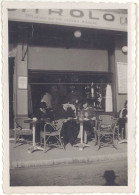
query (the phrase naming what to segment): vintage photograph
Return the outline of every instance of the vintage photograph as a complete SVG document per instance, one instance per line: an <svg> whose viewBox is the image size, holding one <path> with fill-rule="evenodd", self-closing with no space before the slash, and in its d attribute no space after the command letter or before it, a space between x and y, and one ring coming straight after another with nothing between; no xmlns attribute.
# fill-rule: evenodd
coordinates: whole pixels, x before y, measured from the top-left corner
<svg viewBox="0 0 139 195"><path fill-rule="evenodd" d="M32 186L50 186L55 187L82 186L115 186L115 190L121 187L128 187L129 183L128 161L129 127L128 129L129 115L128 83L129 53L129 39L128 24L129 12L128 8L103 9L103 6L98 9L91 7L88 9L74 7L67 9L58 9L51 7L51 9L42 9L12 8L7 8L8 42L8 65L7 69L8 73L8 87L9 109L7 114L9 122L9 138L7 138L9 154L8 158L9 166L9 187L13 188Z"/></svg>

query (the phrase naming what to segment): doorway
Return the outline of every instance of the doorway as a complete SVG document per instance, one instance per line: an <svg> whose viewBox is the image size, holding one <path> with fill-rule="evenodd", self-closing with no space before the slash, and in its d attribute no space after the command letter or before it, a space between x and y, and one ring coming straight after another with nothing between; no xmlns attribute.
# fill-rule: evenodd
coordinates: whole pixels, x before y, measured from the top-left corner
<svg viewBox="0 0 139 195"><path fill-rule="evenodd" d="M14 129L14 105L13 107L14 102L13 93L14 95L13 91L13 87L14 75L14 64L15 66L14 61L15 58L11 57L10 59L9 57L9 65L8 70L9 70L8 74L9 72L9 129Z"/></svg>

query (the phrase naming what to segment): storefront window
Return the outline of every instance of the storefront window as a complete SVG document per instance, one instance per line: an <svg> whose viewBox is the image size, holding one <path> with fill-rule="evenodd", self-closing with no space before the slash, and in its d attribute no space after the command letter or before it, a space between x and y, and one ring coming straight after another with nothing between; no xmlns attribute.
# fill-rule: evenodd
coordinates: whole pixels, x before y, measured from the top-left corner
<svg viewBox="0 0 139 195"><path fill-rule="evenodd" d="M54 109L60 105L63 104L68 103L75 104L78 102L80 105L86 99L87 99L90 105L96 109L96 111L106 111L111 112L113 111L112 106L113 108L112 97L112 74L96 73L88 73L84 72L78 73L71 72L73 73L65 72L56 73L48 72L31 72L33 71L29 72L29 82L30 88L31 100L30 104L34 105L33 106L33 111L36 109L43 97L46 93L51 95L51 105ZM109 108L110 103L111 104L111 108Z"/></svg>

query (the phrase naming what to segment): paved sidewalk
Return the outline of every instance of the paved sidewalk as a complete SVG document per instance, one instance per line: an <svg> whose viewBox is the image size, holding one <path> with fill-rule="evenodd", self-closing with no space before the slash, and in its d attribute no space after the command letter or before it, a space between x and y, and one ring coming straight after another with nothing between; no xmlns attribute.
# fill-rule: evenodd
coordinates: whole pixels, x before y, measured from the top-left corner
<svg viewBox="0 0 139 195"><path fill-rule="evenodd" d="M81 151L76 147L72 147L69 143L66 147L66 150L62 149L54 148L45 153L42 151L36 151L30 154L28 153L28 149L30 146L29 144L25 144L17 147L15 149L14 144L15 143L10 143L10 168L24 167L43 166L50 165L75 163L83 162L87 162L107 160L118 160L127 159L127 145L126 143L117 145L117 151L115 148L111 147L107 147L101 148L98 152L98 147L94 146L94 142L89 142L90 147L87 148L83 148L85 149Z"/></svg>

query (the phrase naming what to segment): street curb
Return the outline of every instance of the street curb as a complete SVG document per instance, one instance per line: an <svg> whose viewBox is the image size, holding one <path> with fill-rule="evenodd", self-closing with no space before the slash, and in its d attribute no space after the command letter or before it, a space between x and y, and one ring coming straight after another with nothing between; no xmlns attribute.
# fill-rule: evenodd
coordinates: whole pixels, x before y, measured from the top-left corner
<svg viewBox="0 0 139 195"><path fill-rule="evenodd" d="M38 160L30 161L13 161L10 163L10 167L11 169L18 168L36 167L41 166L51 166L63 164L67 165L65 164L85 163L96 162L110 160L122 160L127 159L127 153L120 153L122 154L117 154L101 155L95 156L81 157L65 158L60 159L46 160L42 160L36 161Z"/></svg>

